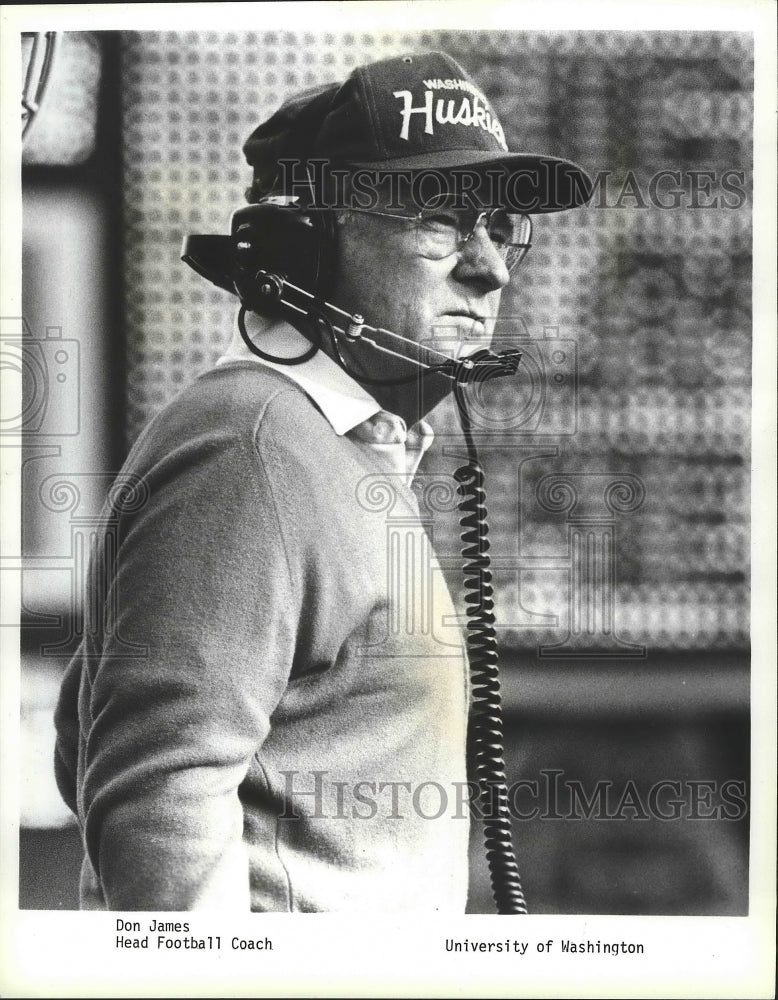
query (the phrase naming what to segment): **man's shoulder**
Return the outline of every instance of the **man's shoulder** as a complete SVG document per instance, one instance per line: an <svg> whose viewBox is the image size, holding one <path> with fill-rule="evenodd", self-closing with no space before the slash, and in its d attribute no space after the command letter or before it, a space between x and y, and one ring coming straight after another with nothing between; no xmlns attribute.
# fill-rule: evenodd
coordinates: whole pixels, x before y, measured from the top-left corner
<svg viewBox="0 0 778 1000"><path fill-rule="evenodd" d="M124 464L124 471L144 477L153 470L166 471L196 466L210 457L220 456L219 462L227 468L246 469L250 454L275 463L298 465L310 462L312 454L328 452L332 446L333 431L319 410L300 387L289 378L261 365L248 361L220 365L201 374L151 419L135 442Z"/></svg>
<svg viewBox="0 0 778 1000"><path fill-rule="evenodd" d="M311 402L296 383L281 373L252 361L235 360L216 366L201 374L177 399L178 406L199 415L213 425L223 421L234 427L256 429L263 420L271 419L277 407L270 405L284 396L284 406L300 411L301 416L312 409Z"/></svg>
<svg viewBox="0 0 778 1000"><path fill-rule="evenodd" d="M217 366L203 373L154 416L142 435L148 443L165 441L169 444L206 435L211 438L215 435L237 438L256 437L261 433L288 433L295 428L320 423L320 413L300 387L284 375L264 366L247 361L236 361ZM291 418L296 422L292 427L288 422Z"/></svg>

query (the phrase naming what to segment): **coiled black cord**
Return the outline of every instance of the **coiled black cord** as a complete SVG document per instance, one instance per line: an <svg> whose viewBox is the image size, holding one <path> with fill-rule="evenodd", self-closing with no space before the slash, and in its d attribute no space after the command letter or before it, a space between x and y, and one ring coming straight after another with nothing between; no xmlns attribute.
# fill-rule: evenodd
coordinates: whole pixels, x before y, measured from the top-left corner
<svg viewBox="0 0 778 1000"><path fill-rule="evenodd" d="M484 819L484 840L494 900L499 914L527 914L527 909L513 847L504 760L503 729L493 595L483 474L472 433L472 426L466 402L465 387L472 378L472 368L462 362L453 366L456 373L454 394L467 449L468 463L454 473L459 485L463 550L467 623L467 645L473 692L468 735L468 766L477 781ZM245 326L246 307L242 305L238 318L239 333L250 350L264 360L284 365L297 365L309 360L321 347L323 334L329 338L336 361L349 375L368 385L402 385L418 378L418 374L388 379L373 378L351 372L340 350L332 323L324 312L311 306L304 317L314 336L313 343L302 355L292 358L277 357L262 351L251 340ZM515 372L519 355L501 360L501 367ZM447 366L433 366L420 377L426 377ZM483 375L485 379L497 374L497 370L486 368ZM490 353L482 350L471 356L471 360Z"/></svg>
<svg viewBox="0 0 778 1000"><path fill-rule="evenodd" d="M467 645L473 690L468 739L468 764L477 783L483 814L483 832L493 896L499 914L524 914L528 912L513 847L505 770L503 728L494 609L483 473L472 434L472 427L464 393L458 385L455 397L467 449L468 462L454 473L459 485L464 567L467 626Z"/></svg>

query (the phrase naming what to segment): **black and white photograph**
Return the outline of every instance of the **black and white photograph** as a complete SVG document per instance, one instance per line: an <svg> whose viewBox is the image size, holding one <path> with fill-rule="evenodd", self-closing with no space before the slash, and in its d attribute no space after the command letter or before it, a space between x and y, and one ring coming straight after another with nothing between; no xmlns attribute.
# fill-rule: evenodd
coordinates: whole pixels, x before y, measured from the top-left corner
<svg viewBox="0 0 778 1000"><path fill-rule="evenodd" d="M775 6L757 0L738 5L659 4L652 21L633 4L315 3L37 5L3 10L2 302L2 910L15 930L4 943L3 995L520 996L769 996L774 988L775 819Z"/></svg>

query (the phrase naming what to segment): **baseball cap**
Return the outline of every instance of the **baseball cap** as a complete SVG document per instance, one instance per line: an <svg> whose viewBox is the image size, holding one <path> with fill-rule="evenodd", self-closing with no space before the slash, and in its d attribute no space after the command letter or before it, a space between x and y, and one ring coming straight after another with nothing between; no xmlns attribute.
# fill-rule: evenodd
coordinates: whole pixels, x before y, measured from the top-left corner
<svg viewBox="0 0 778 1000"><path fill-rule="evenodd" d="M321 160L334 167L385 173L435 171L453 173L466 171L479 178L488 173L500 179L500 199L517 210L537 213L558 211L586 204L594 190L588 174L574 162L554 156L508 150L502 125L487 97L452 57L440 51L399 56L355 68L346 81L312 88L291 98L251 133L242 150L254 171L252 201L279 192L279 177L292 175L279 165Z"/></svg>

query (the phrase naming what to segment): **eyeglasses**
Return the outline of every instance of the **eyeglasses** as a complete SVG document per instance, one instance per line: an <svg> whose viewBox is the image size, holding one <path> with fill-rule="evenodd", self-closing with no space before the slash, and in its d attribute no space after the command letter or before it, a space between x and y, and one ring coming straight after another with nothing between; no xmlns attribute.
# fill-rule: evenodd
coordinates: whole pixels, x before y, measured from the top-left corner
<svg viewBox="0 0 778 1000"><path fill-rule="evenodd" d="M429 259L440 260L461 250L473 237L479 225L483 225L489 238L510 272L520 264L531 247L532 224L530 216L519 213L510 213L501 208L482 211L474 209L456 210L449 208L426 208L413 215L377 211L372 209L350 208L346 212L354 212L412 223L419 254Z"/></svg>

